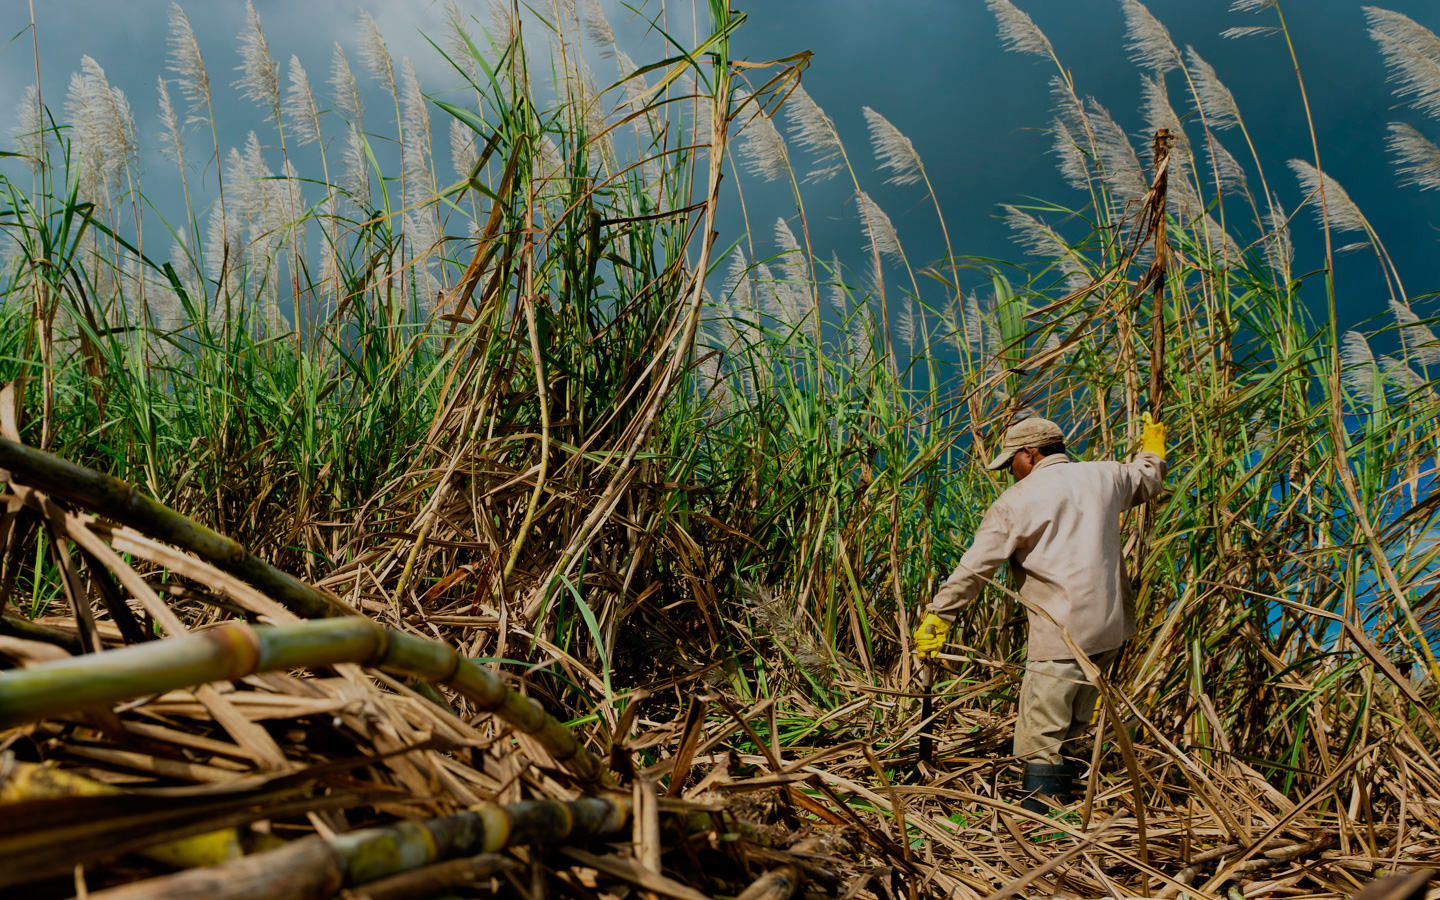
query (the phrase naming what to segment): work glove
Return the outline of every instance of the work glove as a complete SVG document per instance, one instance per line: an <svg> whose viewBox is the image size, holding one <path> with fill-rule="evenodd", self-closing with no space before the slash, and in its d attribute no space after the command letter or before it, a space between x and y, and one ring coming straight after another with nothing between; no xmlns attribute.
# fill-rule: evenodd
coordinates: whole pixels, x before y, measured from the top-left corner
<svg viewBox="0 0 1440 900"><path fill-rule="evenodd" d="M1166 458L1166 428L1164 424L1154 421L1150 413L1146 412L1142 417L1142 425L1141 448L1142 452L1150 452L1158 455L1163 462Z"/></svg>
<svg viewBox="0 0 1440 900"><path fill-rule="evenodd" d="M936 657L941 649L947 641L952 624L933 612L928 612L913 635L917 656L922 659Z"/></svg>

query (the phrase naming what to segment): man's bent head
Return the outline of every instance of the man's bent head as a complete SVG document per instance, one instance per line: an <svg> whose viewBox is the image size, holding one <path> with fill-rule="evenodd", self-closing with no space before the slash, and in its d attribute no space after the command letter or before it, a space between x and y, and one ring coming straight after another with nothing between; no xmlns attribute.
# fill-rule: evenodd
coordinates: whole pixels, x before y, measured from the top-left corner
<svg viewBox="0 0 1440 900"><path fill-rule="evenodd" d="M1006 430L998 453L986 467L993 471L1008 467L1018 480L1028 475L1035 462L1051 451L1054 445L1059 444L1059 453L1064 451L1064 435L1057 424L1047 419L1032 416L1016 423ZM1026 460L1017 464L1012 461L1023 451Z"/></svg>

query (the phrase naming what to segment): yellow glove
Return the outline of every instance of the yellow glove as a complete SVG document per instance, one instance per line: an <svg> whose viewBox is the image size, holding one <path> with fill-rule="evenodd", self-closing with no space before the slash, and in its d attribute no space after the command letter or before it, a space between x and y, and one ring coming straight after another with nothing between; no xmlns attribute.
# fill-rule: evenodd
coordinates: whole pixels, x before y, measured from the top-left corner
<svg viewBox="0 0 1440 900"><path fill-rule="evenodd" d="M921 659L936 657L947 640L952 624L934 613L928 612L913 635L917 654Z"/></svg>
<svg viewBox="0 0 1440 900"><path fill-rule="evenodd" d="M1154 421L1150 413L1146 412L1142 417L1141 451L1153 453L1160 457L1162 461L1166 459L1166 428L1164 424Z"/></svg>

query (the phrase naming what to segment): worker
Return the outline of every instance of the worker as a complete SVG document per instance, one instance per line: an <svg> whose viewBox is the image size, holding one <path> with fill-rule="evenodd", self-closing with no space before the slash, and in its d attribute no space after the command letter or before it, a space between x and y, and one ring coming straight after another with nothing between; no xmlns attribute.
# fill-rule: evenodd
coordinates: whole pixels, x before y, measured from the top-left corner
<svg viewBox="0 0 1440 900"><path fill-rule="evenodd" d="M1103 671L1116 658L1123 643L1135 634L1133 589L1124 567L1120 529L1121 513L1158 495L1165 473L1165 427L1144 414L1141 449L1131 462L1074 462L1067 456L1063 432L1053 421L1030 415L1007 428L998 453L987 465L991 471L1008 467L1015 481L986 511L969 548L934 597L914 636L920 658L935 657L946 642L956 616L980 591L1001 564L1010 560L1017 593L1026 601L1029 624L1028 658L1020 696L1013 755L1024 762L1024 809L1043 814L1051 809L1042 796L1064 806L1074 799L1075 759L1082 751L1081 740L1090 723L1098 696L1061 631Z"/></svg>

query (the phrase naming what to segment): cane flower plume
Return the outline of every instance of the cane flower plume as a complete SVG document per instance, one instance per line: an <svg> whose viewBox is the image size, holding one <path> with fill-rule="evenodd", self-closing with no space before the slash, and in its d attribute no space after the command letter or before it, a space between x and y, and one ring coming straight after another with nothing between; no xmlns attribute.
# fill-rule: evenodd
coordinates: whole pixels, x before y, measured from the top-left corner
<svg viewBox="0 0 1440 900"><path fill-rule="evenodd" d="M281 94L279 65L271 56L261 22L252 0L246 0L247 23L240 35L240 52L242 64L237 68L243 75L236 83L244 97L255 102L265 109L267 120L278 124L281 120Z"/></svg>
<svg viewBox="0 0 1440 900"><path fill-rule="evenodd" d="M305 71L297 56L292 55L289 62L288 73L289 84L283 110L300 145L318 142L322 139L319 112Z"/></svg>
<svg viewBox="0 0 1440 900"><path fill-rule="evenodd" d="M368 11L361 10L360 20L362 35L360 57L362 62L370 72L371 76L394 92L396 83L393 60L378 25Z"/></svg>
<svg viewBox="0 0 1440 900"><path fill-rule="evenodd" d="M1053 56L1053 48L1049 40L1028 15L1019 9L1009 0L986 0L989 9L996 16L999 36L1007 49L1014 52L1045 56Z"/></svg>
<svg viewBox="0 0 1440 900"><path fill-rule="evenodd" d="M1396 96L1409 99L1411 105L1436 119L1440 119L1440 37L1403 14L1374 7L1365 7L1371 37L1376 41L1391 72L1391 80L1397 83Z"/></svg>
<svg viewBox="0 0 1440 900"><path fill-rule="evenodd" d="M1421 190L1440 189L1440 149L1411 125L1395 122L1389 125L1390 136L1386 144L1396 160L1401 185L1418 186Z"/></svg>
<svg viewBox="0 0 1440 900"><path fill-rule="evenodd" d="M896 231L890 218L866 192L862 191L857 194L857 205L861 214L863 232L867 242L867 250L873 254L890 258L897 263L903 261L903 251Z"/></svg>
<svg viewBox="0 0 1440 900"><path fill-rule="evenodd" d="M161 147L177 166L183 168L184 160L183 126L173 105L165 79L157 75L160 110L159 115L163 129L160 134Z"/></svg>
<svg viewBox="0 0 1440 900"><path fill-rule="evenodd" d="M827 181L842 170L843 149L833 122L810 96L801 84L796 84L783 106L793 142L800 147L814 154L817 166L806 175L806 181Z"/></svg>
<svg viewBox="0 0 1440 900"><path fill-rule="evenodd" d="M746 108L745 122L742 134L744 141L740 146L739 152L749 172L767 181L785 180L789 171L788 154L784 140L771 119L765 114L757 100ZM741 92L736 92L739 101Z"/></svg>
<svg viewBox="0 0 1440 900"><path fill-rule="evenodd" d="M1180 56L1165 26L1138 0L1122 0L1122 7L1127 25L1128 49L1132 51L1131 60L1159 74L1181 68Z"/></svg>
<svg viewBox="0 0 1440 900"><path fill-rule="evenodd" d="M337 41L333 48L331 74L329 79L335 106L352 125L360 126L363 115L363 103L354 76L341 46Z"/></svg>
<svg viewBox="0 0 1440 900"><path fill-rule="evenodd" d="M889 170L892 174L885 183L900 185L910 185L923 181L924 173L922 161L912 142L881 114L868 106L863 106L862 111L869 129L872 144L879 170Z"/></svg>
<svg viewBox="0 0 1440 900"><path fill-rule="evenodd" d="M1205 124L1213 130L1224 130L1241 124L1238 106L1231 91L1220 81L1213 67L1208 63L1191 47L1187 47L1188 70L1192 81L1199 108L1205 117Z"/></svg>
<svg viewBox="0 0 1440 900"><path fill-rule="evenodd" d="M168 68L177 75L177 80L182 92L189 104L188 113L193 115L209 104L211 98L209 77L197 39L181 7L173 2L169 14L169 39L170 51Z"/></svg>
<svg viewBox="0 0 1440 900"><path fill-rule="evenodd" d="M1330 174L1318 172L1311 163L1299 159L1291 159L1288 164L1296 176L1301 188L1314 211L1318 222L1323 226L1327 214L1330 227L1340 233L1369 231L1367 220L1342 186ZM1323 182L1323 197L1320 189Z"/></svg>

